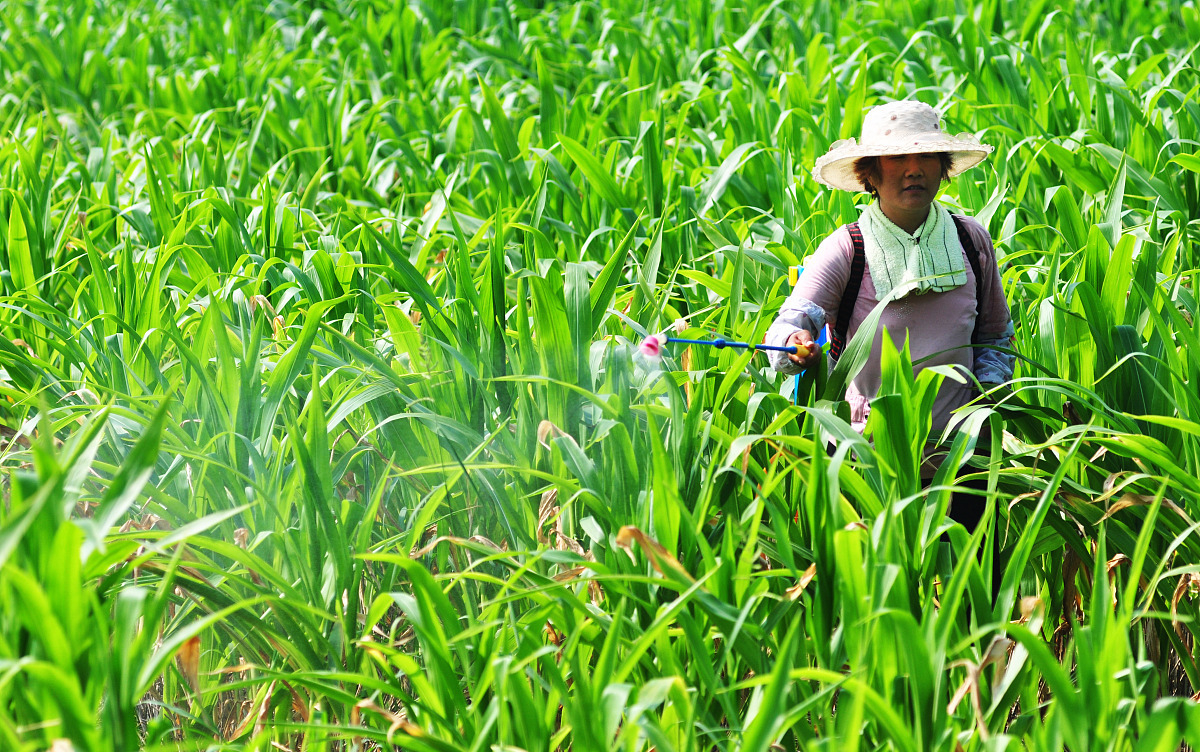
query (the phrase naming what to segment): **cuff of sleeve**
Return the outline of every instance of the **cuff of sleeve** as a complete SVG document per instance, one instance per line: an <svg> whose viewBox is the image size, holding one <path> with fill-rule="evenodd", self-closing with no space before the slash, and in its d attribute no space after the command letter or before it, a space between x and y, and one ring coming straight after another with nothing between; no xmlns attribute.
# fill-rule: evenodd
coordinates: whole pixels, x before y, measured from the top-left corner
<svg viewBox="0 0 1200 752"><path fill-rule="evenodd" d="M976 377L980 382L993 383L1002 383L1011 379L1015 364L1015 357L1009 353L1001 352L997 350L984 349L976 353L973 371ZM1008 339L991 343L983 343L997 347L1005 347L1009 345Z"/></svg>
<svg viewBox="0 0 1200 752"><path fill-rule="evenodd" d="M802 329L808 330L816 339L825 326L826 314L823 308L810 301L802 300L797 303L789 305L789 310L772 325L766 337L767 344L783 347L792 334ZM769 353L769 361L776 371L789 375L800 373L804 369L788 358L786 353L775 351Z"/></svg>
<svg viewBox="0 0 1200 752"><path fill-rule="evenodd" d="M803 370L800 366L789 359L786 353L779 351L769 351L768 356L771 366L777 371L786 375L793 375L799 373ZM784 347L791 335L805 327L793 327L789 328L779 328L769 336L767 343L778 347Z"/></svg>
<svg viewBox="0 0 1200 752"><path fill-rule="evenodd" d="M975 370L975 375L978 381L982 383L987 383L1000 384L1008 381L1011 376L1011 369L1006 374L1004 369L997 364L979 363Z"/></svg>
<svg viewBox="0 0 1200 752"><path fill-rule="evenodd" d="M821 330L826 326L826 313L823 308L810 301L804 300L797 307L798 318L801 323L800 328L806 328L813 334L814 338L818 337Z"/></svg>
<svg viewBox="0 0 1200 752"><path fill-rule="evenodd" d="M1002 383L1008 381L1012 376L1016 359L1012 354L989 348L1007 348L1011 347L1014 330L1011 320L999 336L983 338L979 343L984 348L976 351L973 371L977 379L983 383Z"/></svg>

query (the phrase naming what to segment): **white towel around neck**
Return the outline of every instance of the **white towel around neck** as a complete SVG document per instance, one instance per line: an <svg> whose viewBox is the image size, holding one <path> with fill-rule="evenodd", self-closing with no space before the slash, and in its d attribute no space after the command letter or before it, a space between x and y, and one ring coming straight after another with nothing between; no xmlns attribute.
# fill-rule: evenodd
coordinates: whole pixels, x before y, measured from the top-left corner
<svg viewBox="0 0 1200 752"><path fill-rule="evenodd" d="M909 234L886 217L876 201L863 213L859 223L863 236L865 254L878 299L882 299L894 289L898 290L897 297L928 292L945 292L965 284L967 280L963 251L953 219L945 207L936 201L931 204L928 217L915 234Z"/></svg>

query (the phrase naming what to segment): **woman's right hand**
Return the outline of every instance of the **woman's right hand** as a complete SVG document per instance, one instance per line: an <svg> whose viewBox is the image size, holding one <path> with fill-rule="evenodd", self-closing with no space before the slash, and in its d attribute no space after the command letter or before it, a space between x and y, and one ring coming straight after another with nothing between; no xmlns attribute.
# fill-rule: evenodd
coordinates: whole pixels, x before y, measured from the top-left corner
<svg viewBox="0 0 1200 752"><path fill-rule="evenodd" d="M789 359L806 370L815 367L820 361L821 352L819 347L815 342L810 331L802 329L791 333L785 345L798 348L799 352L787 354Z"/></svg>

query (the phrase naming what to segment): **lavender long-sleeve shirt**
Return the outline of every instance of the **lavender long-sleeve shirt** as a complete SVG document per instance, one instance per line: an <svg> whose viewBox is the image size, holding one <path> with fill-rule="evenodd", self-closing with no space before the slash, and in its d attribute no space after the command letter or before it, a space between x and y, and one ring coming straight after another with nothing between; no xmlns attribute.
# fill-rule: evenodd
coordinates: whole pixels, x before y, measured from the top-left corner
<svg viewBox="0 0 1200 752"><path fill-rule="evenodd" d="M869 412L869 400L878 393L881 383L881 344L885 326L898 347L902 347L907 333L913 362L921 361L915 370L938 365L960 366L983 382L1002 382L1011 378L1014 360L1011 355L970 347L978 315L980 344L1009 347L1013 330L991 239L985 228L972 218L962 217L979 256L983 310L976 311L976 279L970 264L965 260L967 283L947 292L906 296L885 306L868 361L847 389L846 397L851 407L852 422L861 430ZM864 271L855 307L844 314L838 309L849 277L854 245L845 225L827 237L807 261L803 273L766 335L767 344L783 345L793 332L806 328L815 335L827 322L832 325L841 315L849 315L848 342L878 302L868 263ZM973 387L945 379L933 405L932 430L936 435L947 425L951 412L970 401L975 395ZM769 357L775 370L794 374L800 369L782 353L771 352Z"/></svg>

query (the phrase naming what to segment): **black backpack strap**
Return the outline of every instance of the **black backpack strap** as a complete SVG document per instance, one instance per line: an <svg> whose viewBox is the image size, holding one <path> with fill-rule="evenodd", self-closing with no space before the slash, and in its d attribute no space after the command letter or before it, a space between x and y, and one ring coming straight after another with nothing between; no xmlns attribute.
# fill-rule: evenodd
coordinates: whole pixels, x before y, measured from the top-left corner
<svg viewBox="0 0 1200 752"><path fill-rule="evenodd" d="M853 253L850 274L839 305L837 316L832 332L829 354L831 360L836 361L840 356L845 346L849 323L858 296L865 267L865 250L863 238L859 224L855 222L847 225L853 244Z"/></svg>
<svg viewBox="0 0 1200 752"><path fill-rule="evenodd" d="M959 239L976 280L976 298L977 314L975 327L972 333L972 344L978 344L978 328L979 314L982 309L982 293L983 285L979 254L962 218L956 215L952 215L957 231Z"/></svg>

